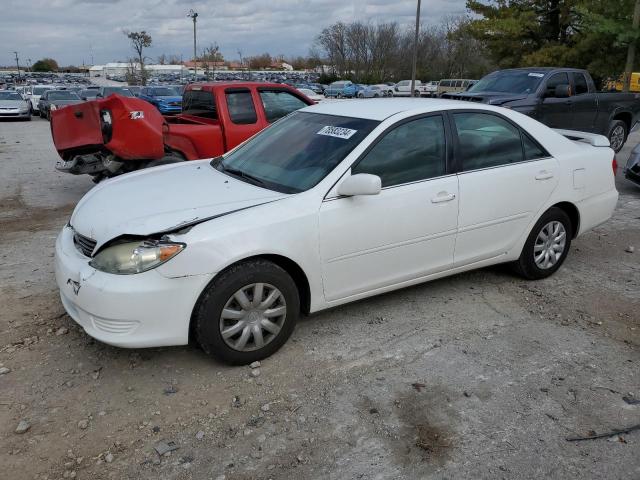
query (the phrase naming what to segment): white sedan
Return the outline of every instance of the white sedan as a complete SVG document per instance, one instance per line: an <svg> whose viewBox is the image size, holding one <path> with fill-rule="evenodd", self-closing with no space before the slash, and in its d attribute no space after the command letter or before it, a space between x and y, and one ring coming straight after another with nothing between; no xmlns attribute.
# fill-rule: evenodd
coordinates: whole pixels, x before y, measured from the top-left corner
<svg viewBox="0 0 640 480"><path fill-rule="evenodd" d="M508 261L525 278L538 279L552 275L566 259L572 239L609 219L618 199L612 168L614 156L605 137L579 132L557 132L513 110L448 100L410 99L375 99L367 102L351 101L314 105L291 114L222 157L142 170L105 181L85 194L56 242L56 277L65 309L93 338L120 347L148 347L187 344L191 338L210 354L228 363L245 364L271 355L287 341L300 314L315 312L359 299L468 270Z"/></svg>

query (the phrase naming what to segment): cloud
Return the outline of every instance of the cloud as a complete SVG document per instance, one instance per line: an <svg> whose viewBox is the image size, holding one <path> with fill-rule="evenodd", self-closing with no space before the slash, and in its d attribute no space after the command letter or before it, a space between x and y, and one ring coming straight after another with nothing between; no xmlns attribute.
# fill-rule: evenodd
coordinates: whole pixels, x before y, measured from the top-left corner
<svg viewBox="0 0 640 480"><path fill-rule="evenodd" d="M153 36L153 45L146 54L153 58L162 53L183 55L186 60L192 55L192 21L186 16L190 8L199 13L197 25L199 46L217 42L226 58L237 59L239 49L246 56L267 52L272 54L297 55L307 54L320 30L334 22L369 21L373 23L395 21L408 26L414 22L416 0L235 0L231 1L161 0L2 0L2 16L0 22L0 44L5 47L0 53L0 65L12 65L14 61L12 51L18 50L23 65L28 58L33 62L44 57L56 58L60 64L80 64L101 63L126 59L132 56L132 51L122 30L145 30ZM423 23L436 24L445 16L465 14L465 0L430 0L421 2Z"/></svg>

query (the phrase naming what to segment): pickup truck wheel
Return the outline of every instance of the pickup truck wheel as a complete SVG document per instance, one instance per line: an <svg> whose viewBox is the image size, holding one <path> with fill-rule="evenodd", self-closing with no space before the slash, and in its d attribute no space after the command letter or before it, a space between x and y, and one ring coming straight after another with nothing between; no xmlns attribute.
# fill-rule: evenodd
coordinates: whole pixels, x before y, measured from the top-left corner
<svg viewBox="0 0 640 480"><path fill-rule="evenodd" d="M145 168L155 167L158 166L171 164L185 161L185 158L181 155L177 153L170 153L159 159L148 162L145 166Z"/></svg>
<svg viewBox="0 0 640 480"><path fill-rule="evenodd" d="M617 154L622 148L626 140L627 136L627 126L623 121L615 120L610 123L608 136L610 143L611 147Z"/></svg>
<svg viewBox="0 0 640 480"><path fill-rule="evenodd" d="M516 272L525 278L531 280L546 278L556 272L564 261L569 251L573 234L571 221L566 213L560 208L552 207L542 215L531 231L525 243L520 257L513 265Z"/></svg>
<svg viewBox="0 0 640 480"><path fill-rule="evenodd" d="M265 358L276 352L288 339L293 331L300 312L300 302L298 290L291 276L279 266L267 260L261 259L239 263L229 268L218 275L203 292L194 310L193 319L197 341L205 352L228 364L243 365Z"/></svg>

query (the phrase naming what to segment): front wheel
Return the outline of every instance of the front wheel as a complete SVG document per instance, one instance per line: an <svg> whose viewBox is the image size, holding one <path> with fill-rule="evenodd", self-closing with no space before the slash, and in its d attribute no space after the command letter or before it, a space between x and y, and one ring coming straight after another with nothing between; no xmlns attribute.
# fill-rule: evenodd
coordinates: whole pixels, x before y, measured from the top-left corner
<svg viewBox="0 0 640 480"><path fill-rule="evenodd" d="M526 241L520 257L514 264L515 270L524 277L531 280L535 280L548 277L557 271L564 261L570 248L573 231L571 222L567 214L561 209L554 207L544 213L533 228Z"/></svg>
<svg viewBox="0 0 640 480"><path fill-rule="evenodd" d="M611 148L617 153L622 149L626 140L627 136L627 128L626 124L622 121L618 120L611 121L609 128L608 136Z"/></svg>
<svg viewBox="0 0 640 480"><path fill-rule="evenodd" d="M195 332L198 343L206 353L228 364L242 365L266 358L274 353L286 342L293 331L300 312L300 300L298 290L295 283L289 274L279 266L267 260L259 259L236 264L224 271L215 278L204 291L194 311Z"/></svg>

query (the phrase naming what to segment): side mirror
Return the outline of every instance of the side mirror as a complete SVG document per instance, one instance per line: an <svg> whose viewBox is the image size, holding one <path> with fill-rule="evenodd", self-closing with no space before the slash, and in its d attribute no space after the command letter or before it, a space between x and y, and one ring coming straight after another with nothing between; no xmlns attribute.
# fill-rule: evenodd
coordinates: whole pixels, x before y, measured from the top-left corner
<svg viewBox="0 0 640 480"><path fill-rule="evenodd" d="M567 98L571 96L571 90L569 85L567 84L559 84L561 85L556 85L555 89L553 92L553 96L557 98Z"/></svg>
<svg viewBox="0 0 640 480"><path fill-rule="evenodd" d="M379 176L364 173L349 176L340 184L337 190L337 194L344 196L373 195L379 194L381 190L381 180Z"/></svg>

